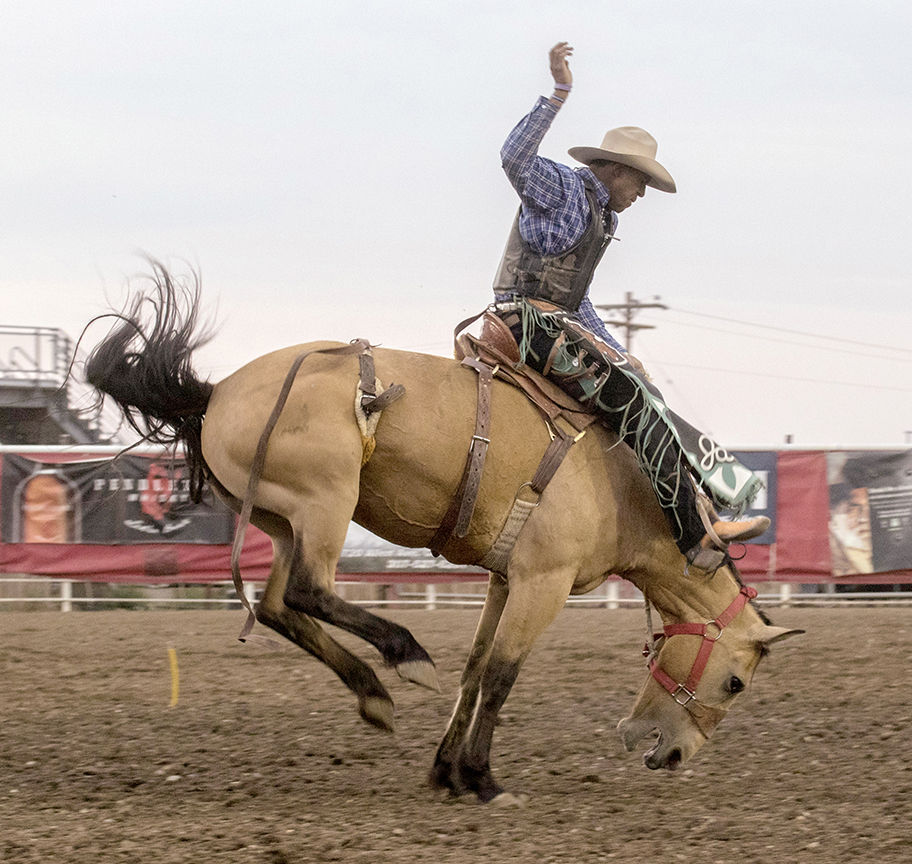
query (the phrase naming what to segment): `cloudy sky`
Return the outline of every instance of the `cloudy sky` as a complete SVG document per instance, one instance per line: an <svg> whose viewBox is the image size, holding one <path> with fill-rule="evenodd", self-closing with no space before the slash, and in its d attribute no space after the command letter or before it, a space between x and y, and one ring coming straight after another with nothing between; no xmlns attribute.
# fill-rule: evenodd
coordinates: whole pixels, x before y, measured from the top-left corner
<svg viewBox="0 0 912 864"><path fill-rule="evenodd" d="M912 283L912 53L912 6L905 0L792 0L695 2L491 0L188 2L7 2L0 13L0 324L55 326L75 337L92 315L122 301L129 278L145 269L139 251L202 273L206 305L222 326L214 342L199 353L198 370L216 379L270 349L313 339L363 337L391 346L449 354L453 324L485 306L516 200L500 168L498 151L505 135L550 84L546 52L559 39L574 44L575 89L544 143L542 155L565 160L570 145L598 145L608 127L641 124L659 139L659 158L677 180L676 196L652 191L628 212L591 288L595 303L621 303L628 291L645 303L658 296L668 309L641 311L633 347L677 411L731 446L780 444L897 445L912 441L912 313L908 297Z"/></svg>

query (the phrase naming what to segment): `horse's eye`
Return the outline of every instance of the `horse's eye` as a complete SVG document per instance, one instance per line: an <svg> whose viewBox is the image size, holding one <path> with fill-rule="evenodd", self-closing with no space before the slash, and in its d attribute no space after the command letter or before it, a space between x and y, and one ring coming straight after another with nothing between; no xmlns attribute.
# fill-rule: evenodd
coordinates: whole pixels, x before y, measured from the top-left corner
<svg viewBox="0 0 912 864"><path fill-rule="evenodd" d="M742 680L736 676L732 676L728 684L729 692L734 695L743 691L745 686Z"/></svg>

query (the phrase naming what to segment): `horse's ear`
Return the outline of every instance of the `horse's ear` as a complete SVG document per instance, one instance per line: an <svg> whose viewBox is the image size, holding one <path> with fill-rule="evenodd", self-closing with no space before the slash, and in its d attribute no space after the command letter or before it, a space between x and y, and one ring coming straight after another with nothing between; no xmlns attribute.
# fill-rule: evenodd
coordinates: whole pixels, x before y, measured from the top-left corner
<svg viewBox="0 0 912 864"><path fill-rule="evenodd" d="M752 639L767 648L775 643L806 632L801 629L793 629L763 624L759 624L751 631L750 635Z"/></svg>

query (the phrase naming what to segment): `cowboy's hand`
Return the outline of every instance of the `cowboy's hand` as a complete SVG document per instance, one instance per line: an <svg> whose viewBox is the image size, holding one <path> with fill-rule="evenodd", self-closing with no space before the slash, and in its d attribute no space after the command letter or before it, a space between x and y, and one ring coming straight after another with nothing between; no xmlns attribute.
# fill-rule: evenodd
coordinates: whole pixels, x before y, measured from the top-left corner
<svg viewBox="0 0 912 864"><path fill-rule="evenodd" d="M549 51L550 70L555 83L564 84L572 84L573 77L568 64L568 60L573 52L573 48L566 42L559 42Z"/></svg>

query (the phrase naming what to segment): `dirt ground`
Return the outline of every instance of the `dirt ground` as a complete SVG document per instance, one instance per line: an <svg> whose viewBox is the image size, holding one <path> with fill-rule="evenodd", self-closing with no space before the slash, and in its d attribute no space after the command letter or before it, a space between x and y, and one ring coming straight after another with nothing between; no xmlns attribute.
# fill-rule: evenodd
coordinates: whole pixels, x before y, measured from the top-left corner
<svg viewBox="0 0 912 864"><path fill-rule="evenodd" d="M912 764L910 760L912 609L894 608L770 610L775 623L808 629L807 635L782 644L760 668L752 692L689 765L675 774L647 771L639 753L625 754L613 727L628 711L642 678L643 619L639 611L569 608L539 641L508 701L495 738L493 768L508 790L530 795L524 810L440 798L424 781L449 714L478 610L382 612L409 627L436 659L444 694L420 690L383 669L381 676L396 700L398 731L393 737L368 727L357 716L354 699L332 674L296 649L277 650L234 640L244 618L238 611L0 612L4 644L0 652L0 862L256 862L260 864L299 862L467 862L488 859L522 862L680 861L719 862L907 862L912 860ZM180 692L173 708L169 646L178 658ZM344 642L373 663L372 649L347 638Z"/></svg>

